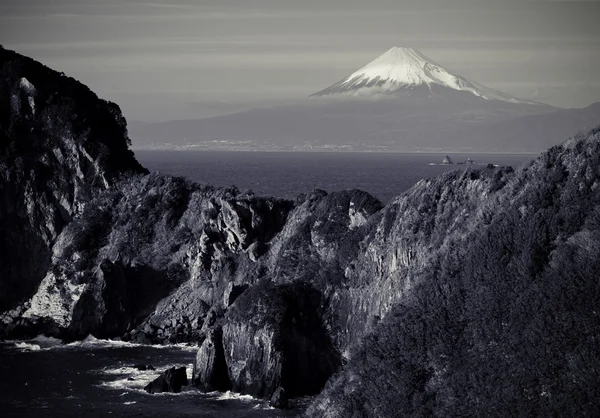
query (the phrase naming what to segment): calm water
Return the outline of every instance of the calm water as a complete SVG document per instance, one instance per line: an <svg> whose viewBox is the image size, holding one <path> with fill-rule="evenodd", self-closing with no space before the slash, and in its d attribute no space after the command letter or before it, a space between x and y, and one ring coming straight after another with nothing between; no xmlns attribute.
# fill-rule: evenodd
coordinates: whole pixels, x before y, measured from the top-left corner
<svg viewBox="0 0 600 418"><path fill-rule="evenodd" d="M190 387L184 388L181 394L166 394L150 395L141 389L167 367L186 366L190 377L193 358L196 350L190 347L161 347L139 346L117 342L96 341L61 345L59 341L42 338L26 342L10 342L0 343L0 414L3 418L14 417L181 417L282 417L297 416L309 402L304 399L296 409L288 411L275 410L259 400L233 394L212 393L204 394ZM152 364L157 370L140 372L130 366L140 363Z"/></svg>
<svg viewBox="0 0 600 418"><path fill-rule="evenodd" d="M466 165L429 165L429 163L441 161L445 154L390 154L368 153L331 153L235 152L170 151L137 151L136 155L141 163L152 171L183 176L195 181L221 186L235 185L241 190L253 190L256 194L290 198L295 198L298 194L309 192L317 188L329 191L335 191L355 188L364 190L387 202L416 183L420 179L434 177L446 171L468 166ZM492 154L450 154L454 162L464 161L469 157L474 160L486 164L511 165L515 168L533 159L536 155Z"/></svg>

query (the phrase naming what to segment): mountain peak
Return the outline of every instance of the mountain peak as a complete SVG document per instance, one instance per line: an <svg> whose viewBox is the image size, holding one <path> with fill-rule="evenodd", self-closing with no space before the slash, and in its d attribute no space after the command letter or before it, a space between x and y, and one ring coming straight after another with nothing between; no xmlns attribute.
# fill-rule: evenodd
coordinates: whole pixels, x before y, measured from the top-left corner
<svg viewBox="0 0 600 418"><path fill-rule="evenodd" d="M392 61L404 61L416 58L423 60L427 60L427 58L423 55L416 49L407 47L398 47L394 46L388 50L375 60L386 59Z"/></svg>
<svg viewBox="0 0 600 418"><path fill-rule="evenodd" d="M484 99L493 99L512 102L522 102L503 93L470 81L449 71L433 61L416 49L407 47L393 47L346 78L311 96L341 95L362 96L388 95L419 86L426 87L430 92L435 85L461 91L467 91Z"/></svg>

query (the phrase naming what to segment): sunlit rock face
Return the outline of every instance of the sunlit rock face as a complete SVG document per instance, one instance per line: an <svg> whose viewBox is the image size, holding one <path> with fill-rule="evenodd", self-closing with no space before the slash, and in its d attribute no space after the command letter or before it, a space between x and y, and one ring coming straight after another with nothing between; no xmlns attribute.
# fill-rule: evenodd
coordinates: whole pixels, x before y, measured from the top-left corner
<svg viewBox="0 0 600 418"><path fill-rule="evenodd" d="M231 302L253 280L252 265L267 251L270 240L284 223L292 202L259 198L249 195L241 195L236 189L220 189L192 184L181 178L152 174L145 176L133 176L94 198L86 210L66 227L54 247L53 261L48 273L31 302L24 316L31 319L46 317L57 323L69 338L79 338L91 333L101 336L118 336L135 329L135 338L146 343L200 341L199 329L209 308Z"/></svg>
<svg viewBox="0 0 600 418"><path fill-rule="evenodd" d="M50 262L52 245L66 224L81 211L94 194L106 189L124 173L144 171L128 148L129 142L125 121L117 105L100 99L84 85L19 54L0 48L0 312L8 309L31 295L44 276Z"/></svg>

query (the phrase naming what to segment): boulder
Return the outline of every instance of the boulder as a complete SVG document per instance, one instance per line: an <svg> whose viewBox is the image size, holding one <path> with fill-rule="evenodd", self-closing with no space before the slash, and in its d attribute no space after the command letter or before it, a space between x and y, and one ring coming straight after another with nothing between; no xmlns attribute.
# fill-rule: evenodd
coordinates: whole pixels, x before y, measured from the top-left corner
<svg viewBox="0 0 600 418"><path fill-rule="evenodd" d="M178 393L181 391L182 386L187 385L188 381L185 367L176 368L174 367L166 370L153 381L143 388L147 392L152 394L165 392Z"/></svg>
<svg viewBox="0 0 600 418"><path fill-rule="evenodd" d="M289 405L288 404L288 399L287 395L285 391L282 387L279 387L273 394L270 400L269 405L272 407L280 409L287 409Z"/></svg>

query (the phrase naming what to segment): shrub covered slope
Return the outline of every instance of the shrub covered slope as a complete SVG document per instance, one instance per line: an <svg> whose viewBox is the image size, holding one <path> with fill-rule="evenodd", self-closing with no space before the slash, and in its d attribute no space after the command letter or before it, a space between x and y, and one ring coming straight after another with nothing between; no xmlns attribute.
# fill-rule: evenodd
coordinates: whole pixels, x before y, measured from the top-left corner
<svg viewBox="0 0 600 418"><path fill-rule="evenodd" d="M600 253L600 129L596 128L546 152L537 161L513 175L499 193L481 203L476 215L476 228L467 233L454 236L420 274L410 278L415 284L376 328L354 349L346 369L331 382L309 411L311 417L472 416L596 416L600 410L600 355L596 349L600 337L599 284Z"/></svg>

